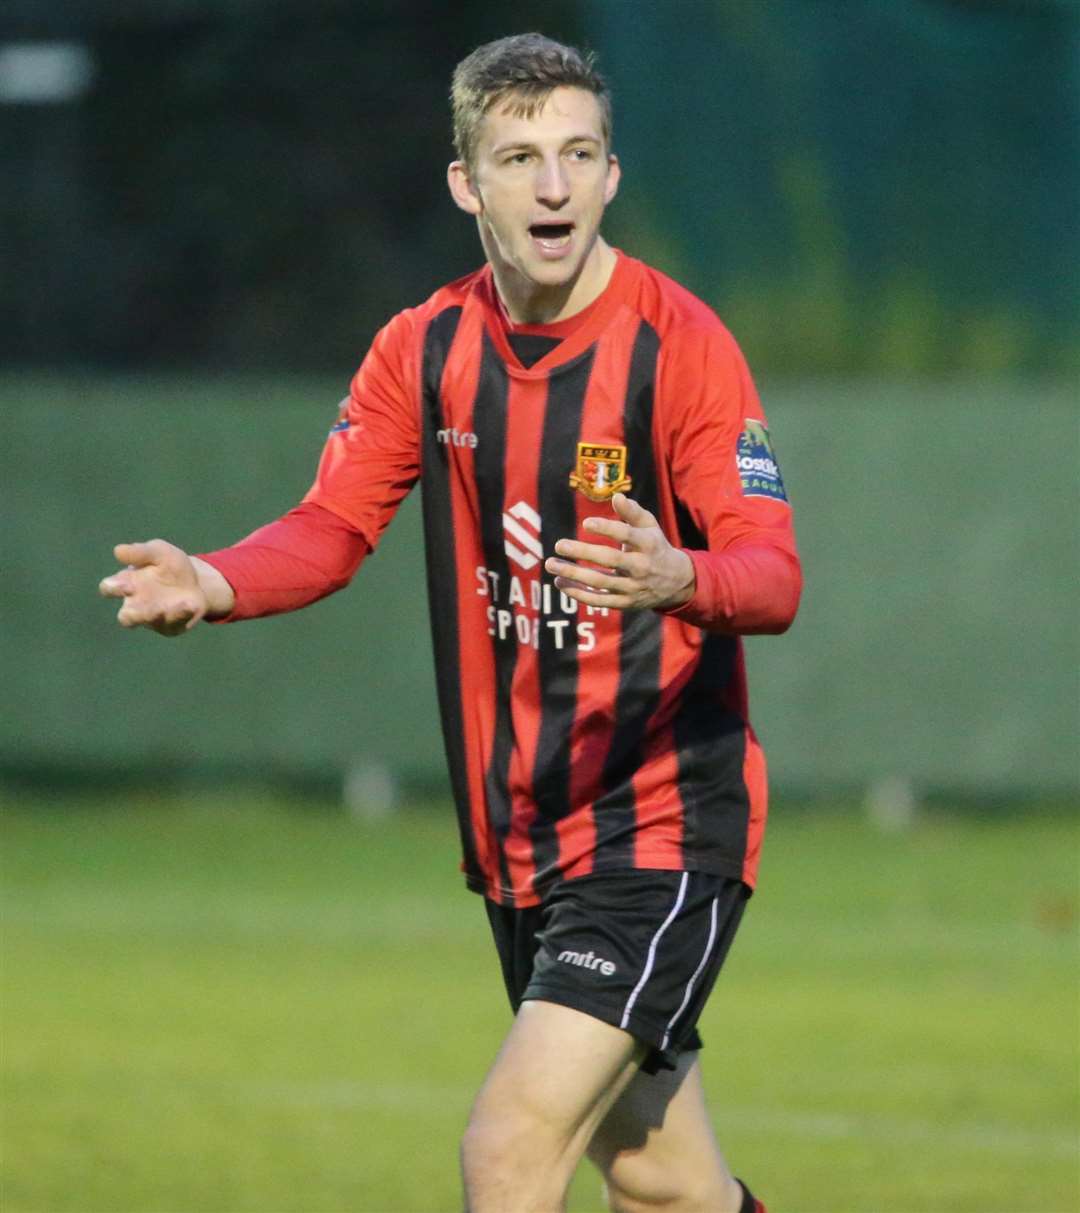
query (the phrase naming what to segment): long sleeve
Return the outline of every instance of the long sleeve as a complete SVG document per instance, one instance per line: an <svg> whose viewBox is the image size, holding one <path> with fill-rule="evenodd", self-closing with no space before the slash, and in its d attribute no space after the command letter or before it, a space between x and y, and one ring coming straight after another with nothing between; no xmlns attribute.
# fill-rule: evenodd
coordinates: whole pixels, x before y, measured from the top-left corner
<svg viewBox="0 0 1080 1213"><path fill-rule="evenodd" d="M220 622L235 622L299 609L333 593L347 585L370 550L364 538L349 523L332 512L307 501L274 522L267 524L232 546L199 556L220 571L231 585L236 597L233 611Z"/></svg>
<svg viewBox="0 0 1080 1213"><path fill-rule="evenodd" d="M803 583L789 505L759 400L744 359L727 330L719 327L687 329L672 340L662 363L659 405L674 492L701 540L685 547L695 567L696 585L692 600L667 614L707 630L732 634L781 633L789 627L797 610Z"/></svg>
<svg viewBox="0 0 1080 1213"><path fill-rule="evenodd" d="M686 549L694 565L696 580L695 593L689 602L667 614L708 630L734 634L780 634L790 627L798 608L802 583L800 566L797 556L779 547L763 543L742 542L722 552Z"/></svg>

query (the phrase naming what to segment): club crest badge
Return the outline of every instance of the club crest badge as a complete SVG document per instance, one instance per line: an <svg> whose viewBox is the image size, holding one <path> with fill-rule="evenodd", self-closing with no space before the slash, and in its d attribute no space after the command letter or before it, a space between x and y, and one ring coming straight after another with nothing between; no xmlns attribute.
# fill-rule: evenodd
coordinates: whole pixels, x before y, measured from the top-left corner
<svg viewBox="0 0 1080 1213"><path fill-rule="evenodd" d="M625 445L614 445L579 442L577 448L577 460L575 470L570 474L569 481L570 487L581 492L591 501L598 502L609 500L616 492L625 492L631 488L632 480L626 473L627 449Z"/></svg>

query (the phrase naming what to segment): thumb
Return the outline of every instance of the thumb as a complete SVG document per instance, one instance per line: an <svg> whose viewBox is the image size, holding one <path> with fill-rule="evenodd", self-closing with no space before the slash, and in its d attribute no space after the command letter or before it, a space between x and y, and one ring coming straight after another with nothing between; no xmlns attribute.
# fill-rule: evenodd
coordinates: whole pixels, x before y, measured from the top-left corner
<svg viewBox="0 0 1080 1213"><path fill-rule="evenodd" d="M163 554L161 541L153 540L149 542L117 544L113 550L114 556L118 562L136 567L142 567L160 562Z"/></svg>
<svg viewBox="0 0 1080 1213"><path fill-rule="evenodd" d="M622 493L616 493L612 498L612 505L619 517L630 526L637 528L658 527L657 521L651 513L634 500Z"/></svg>

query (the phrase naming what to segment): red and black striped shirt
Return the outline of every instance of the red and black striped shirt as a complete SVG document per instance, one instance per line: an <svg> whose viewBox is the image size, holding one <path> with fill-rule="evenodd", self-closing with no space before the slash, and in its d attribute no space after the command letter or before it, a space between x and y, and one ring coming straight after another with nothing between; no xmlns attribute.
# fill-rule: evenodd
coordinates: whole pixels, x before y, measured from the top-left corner
<svg viewBox="0 0 1080 1213"><path fill-rule="evenodd" d="M424 305L399 314L381 331L353 381L347 407L327 443L317 478L297 516L332 518L372 550L400 501L418 479L422 487L428 585L440 708L469 886L506 905L533 905L554 880L627 867L712 871L754 883L766 810L765 764L749 721L740 633L783 631L794 616L801 583L791 519L752 379L734 341L711 310L684 289L640 262L620 254L610 284L572 332L530 366L518 361L488 267L438 291ZM669 613L591 609L561 594L542 565L560 537L576 537L586 516L614 513L606 497L620 482L694 562L698 588L688 605ZM244 583L225 551L210 557L234 583L243 614Z"/></svg>

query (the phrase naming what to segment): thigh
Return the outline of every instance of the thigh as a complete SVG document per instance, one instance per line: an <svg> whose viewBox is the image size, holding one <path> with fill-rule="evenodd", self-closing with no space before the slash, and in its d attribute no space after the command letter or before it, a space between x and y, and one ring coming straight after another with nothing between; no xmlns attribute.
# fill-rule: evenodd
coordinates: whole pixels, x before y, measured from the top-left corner
<svg viewBox="0 0 1080 1213"><path fill-rule="evenodd" d="M526 1151L538 1164L563 1171L569 1176L608 1110L637 1072L646 1048L628 1033L572 1008L532 999L522 1005L475 1102L470 1119L470 1130L482 1136L497 1136L511 1152Z"/></svg>

